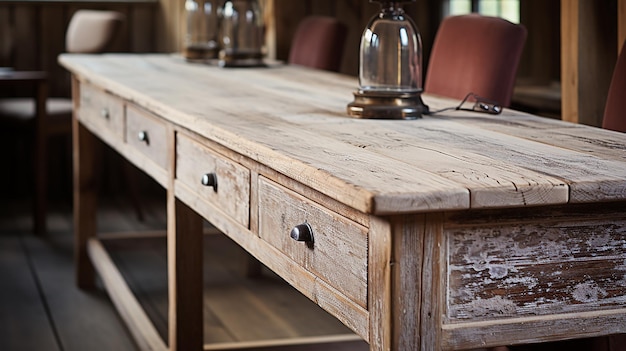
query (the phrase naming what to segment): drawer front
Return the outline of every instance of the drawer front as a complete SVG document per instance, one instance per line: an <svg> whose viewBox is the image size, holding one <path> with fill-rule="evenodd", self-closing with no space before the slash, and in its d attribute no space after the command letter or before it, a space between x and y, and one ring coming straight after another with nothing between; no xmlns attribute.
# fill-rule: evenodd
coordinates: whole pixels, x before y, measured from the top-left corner
<svg viewBox="0 0 626 351"><path fill-rule="evenodd" d="M166 125L155 117L150 116L147 112L133 106L128 105L126 113L126 143L133 147L142 153L154 162L160 167L164 169L168 169L167 140L167 129Z"/></svg>
<svg viewBox="0 0 626 351"><path fill-rule="evenodd" d="M278 249L297 263L344 294L356 303L365 308L367 307L367 283L368 229L315 203L311 202L302 196L271 181L260 177L259 182L259 236ZM293 228L306 222L313 231L313 243L295 241L290 234Z"/></svg>
<svg viewBox="0 0 626 351"><path fill-rule="evenodd" d="M122 100L107 93L88 84L80 84L80 91L79 119L87 124L92 126L96 131L104 129L108 132L113 134L121 140L124 135L124 105Z"/></svg>
<svg viewBox="0 0 626 351"><path fill-rule="evenodd" d="M198 198L215 206L242 225L248 228L250 215L250 171L237 163L226 158L184 135L178 134L176 144L176 177L182 184L190 189Z"/></svg>

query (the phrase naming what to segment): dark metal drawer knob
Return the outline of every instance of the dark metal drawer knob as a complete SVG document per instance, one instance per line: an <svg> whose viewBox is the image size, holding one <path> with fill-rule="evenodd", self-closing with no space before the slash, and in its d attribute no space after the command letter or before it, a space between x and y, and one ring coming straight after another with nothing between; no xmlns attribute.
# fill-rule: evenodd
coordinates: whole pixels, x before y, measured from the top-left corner
<svg viewBox="0 0 626 351"><path fill-rule="evenodd" d="M290 234L291 238L297 241L302 242L307 242L312 243L314 240L312 227L306 222L304 223L296 226L291 230Z"/></svg>
<svg viewBox="0 0 626 351"><path fill-rule="evenodd" d="M138 133L138 137L139 141L144 142L147 144L149 144L149 140L148 133L147 131L141 131Z"/></svg>
<svg viewBox="0 0 626 351"><path fill-rule="evenodd" d="M208 187L212 187L214 191L217 191L217 177L215 173L207 173L203 175L201 180L201 184Z"/></svg>
<svg viewBox="0 0 626 351"><path fill-rule="evenodd" d="M101 116L106 119L109 119L110 117L110 113L108 109L107 108L103 108L101 111Z"/></svg>

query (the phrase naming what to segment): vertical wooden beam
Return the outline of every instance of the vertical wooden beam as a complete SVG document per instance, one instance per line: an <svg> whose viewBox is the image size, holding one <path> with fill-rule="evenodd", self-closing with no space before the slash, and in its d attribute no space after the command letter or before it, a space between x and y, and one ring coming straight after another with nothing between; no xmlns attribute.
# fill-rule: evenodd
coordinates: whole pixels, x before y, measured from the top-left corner
<svg viewBox="0 0 626 351"><path fill-rule="evenodd" d="M601 126L604 107L613 69L605 69L614 66L616 58L615 45L617 38L616 18L617 0L610 0L601 2L590 0L561 1L562 42L562 118L568 121L596 126Z"/></svg>
<svg viewBox="0 0 626 351"><path fill-rule="evenodd" d="M74 225L74 250L76 282L79 288L87 289L95 287L95 271L87 252L87 244L90 239L96 236L96 216L97 184L96 159L95 154L97 145L95 136L77 121L78 119L75 112L72 118L73 135L72 139L73 147L73 191L74 201L73 205ZM78 83L76 79L72 77L72 92L75 111L79 108Z"/></svg>
<svg viewBox="0 0 626 351"><path fill-rule="evenodd" d="M275 0L261 0L260 4L262 8L265 27L265 45L267 54L266 57L270 59L277 59L277 41L275 9Z"/></svg>
<svg viewBox="0 0 626 351"><path fill-rule="evenodd" d="M622 50L622 46L626 40L626 0L618 0L617 3L617 52L620 52Z"/></svg>
<svg viewBox="0 0 626 351"><path fill-rule="evenodd" d="M181 52L183 47L183 42L185 31L186 33L185 27L186 21L184 9L185 0L160 0L159 5L159 11L157 11L156 27L157 33L157 50L160 52Z"/></svg>
<svg viewBox="0 0 626 351"><path fill-rule="evenodd" d="M561 79L562 101L561 105L562 113L562 119L569 122L578 123L578 87L579 83L578 66L578 51L579 1L577 0L571 0L569 1L561 1Z"/></svg>

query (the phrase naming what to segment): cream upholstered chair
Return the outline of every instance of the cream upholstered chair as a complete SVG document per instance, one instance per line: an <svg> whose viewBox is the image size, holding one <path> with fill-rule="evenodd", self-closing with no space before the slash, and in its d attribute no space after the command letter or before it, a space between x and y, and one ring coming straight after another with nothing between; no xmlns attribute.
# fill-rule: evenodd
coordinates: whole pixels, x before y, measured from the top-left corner
<svg viewBox="0 0 626 351"><path fill-rule="evenodd" d="M347 27L340 22L336 18L324 16L310 16L303 19L298 26L292 41L288 59L288 63L300 65L320 69L332 71L339 71L343 54L345 41L347 34Z"/></svg>
<svg viewBox="0 0 626 351"><path fill-rule="evenodd" d="M503 106L509 106L513 92L516 73L527 34L526 28L522 25L517 25L501 18L485 16L477 14L463 15L446 17L442 22L435 36L424 84L424 91L427 93L445 96L461 100L469 93L494 101Z"/></svg>
<svg viewBox="0 0 626 351"><path fill-rule="evenodd" d="M0 98L0 122L6 125L8 123L33 130L35 146L35 191L34 222L35 232L39 234L44 233L46 229L45 220L46 216L47 188L47 167L46 144L50 137L57 135L71 134L71 120L73 104L70 98L47 97L45 107L44 120L37 121L36 102L34 98ZM65 40L66 51L70 53L96 53L104 51L111 42L117 29L124 17L119 13L111 11L79 10L73 14L67 29Z"/></svg>

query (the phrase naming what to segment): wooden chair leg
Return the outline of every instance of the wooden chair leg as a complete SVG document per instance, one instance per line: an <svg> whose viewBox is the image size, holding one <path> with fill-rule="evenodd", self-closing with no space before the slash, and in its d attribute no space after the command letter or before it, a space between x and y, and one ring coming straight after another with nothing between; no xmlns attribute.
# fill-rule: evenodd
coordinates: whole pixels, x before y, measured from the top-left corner
<svg viewBox="0 0 626 351"><path fill-rule="evenodd" d="M47 156L46 152L47 142L46 106L47 94L47 85L45 81L38 83L38 89L36 103L36 123L34 135L35 155L35 165L34 169L35 173L34 178L35 182L34 197L34 233L37 235L44 235L46 231L47 197L47 180L48 176L47 169Z"/></svg>
<svg viewBox="0 0 626 351"><path fill-rule="evenodd" d="M35 162L35 173L34 177L35 181L34 198L34 231L36 235L45 235L46 231L47 198L47 168L45 144L45 140L39 140L39 137L36 143Z"/></svg>

